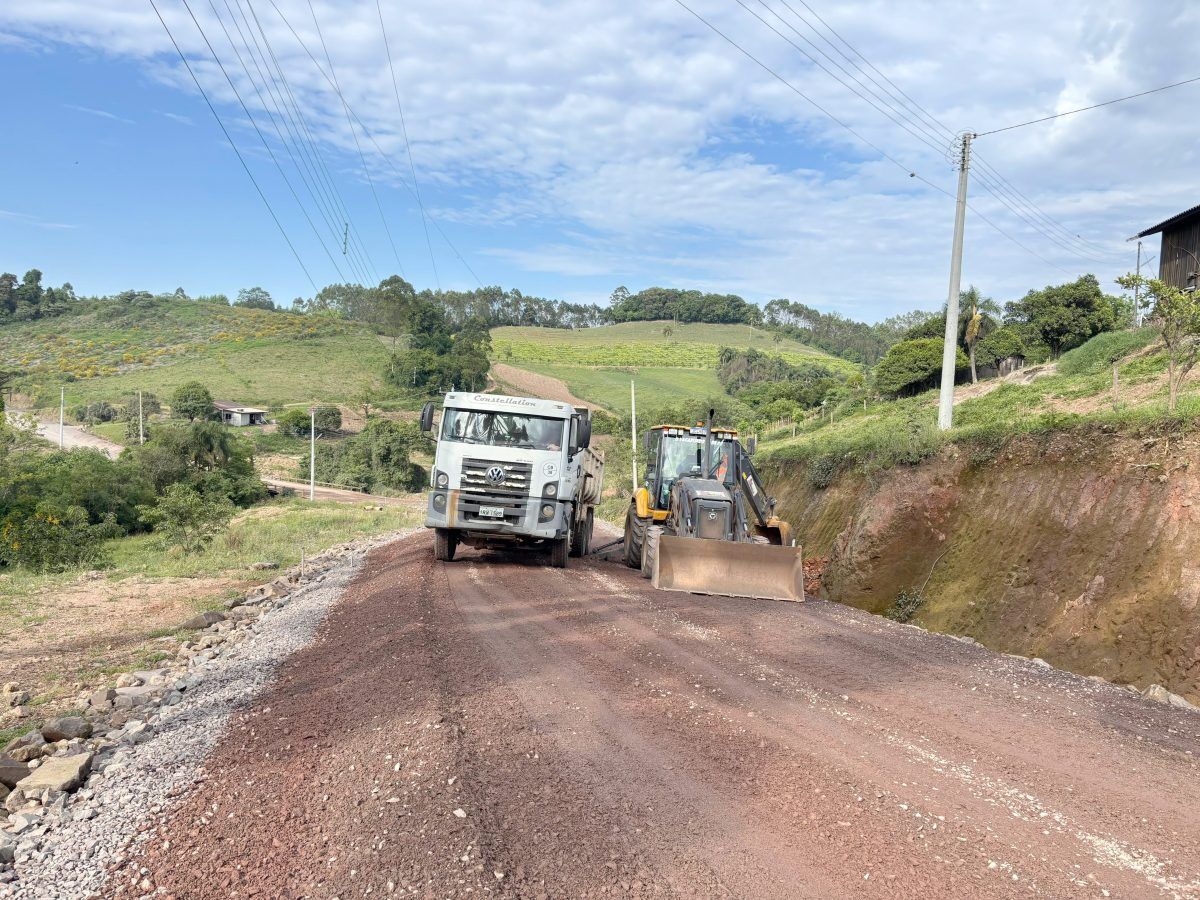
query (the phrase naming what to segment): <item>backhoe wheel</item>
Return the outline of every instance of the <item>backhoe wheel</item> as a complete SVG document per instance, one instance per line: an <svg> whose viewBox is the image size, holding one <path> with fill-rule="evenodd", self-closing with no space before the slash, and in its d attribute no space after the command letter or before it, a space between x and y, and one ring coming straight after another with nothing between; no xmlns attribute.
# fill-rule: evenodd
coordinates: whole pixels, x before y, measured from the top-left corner
<svg viewBox="0 0 1200 900"><path fill-rule="evenodd" d="M454 557L458 542L456 537L453 532L448 529L435 528L434 545L435 558L440 561L452 561Z"/></svg>
<svg viewBox="0 0 1200 900"><path fill-rule="evenodd" d="M550 559L550 566L556 568L566 568L568 564L568 558L573 538L572 530L568 524L568 534L564 537L551 542Z"/></svg>
<svg viewBox="0 0 1200 900"><path fill-rule="evenodd" d="M589 507L585 512L582 523L574 530L570 555L574 557L583 557L589 553L594 521L594 511Z"/></svg>
<svg viewBox="0 0 1200 900"><path fill-rule="evenodd" d="M642 548L647 521L639 518L636 514L636 508L632 503L627 513L625 524L625 531L624 548L626 565L631 568L640 568Z"/></svg>
<svg viewBox="0 0 1200 900"><path fill-rule="evenodd" d="M643 542L640 564L643 577L648 579L652 578L660 540L663 530L662 526L656 525L650 525L646 530Z"/></svg>

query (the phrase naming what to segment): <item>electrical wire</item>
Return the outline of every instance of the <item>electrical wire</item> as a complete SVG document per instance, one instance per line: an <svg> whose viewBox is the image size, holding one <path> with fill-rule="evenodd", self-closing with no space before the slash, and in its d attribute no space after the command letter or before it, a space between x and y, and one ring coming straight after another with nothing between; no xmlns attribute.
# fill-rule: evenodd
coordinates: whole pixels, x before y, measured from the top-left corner
<svg viewBox="0 0 1200 900"><path fill-rule="evenodd" d="M217 20L247 79L250 83L258 99L260 107L267 115L281 146L288 155L308 194L333 237L335 244L341 239L340 231L329 216L327 209L315 192L307 172L301 165L291 142L284 135L276 116L272 114L258 82L252 76L244 55L216 7L214 0L209 0L210 9ZM279 111L279 106L266 81L257 60L246 45L246 50L266 87L272 103ZM240 39L245 43L245 37L237 20L226 1L225 5ZM351 260L346 259L355 277L360 277ZM279 120L283 118L280 111ZM339 275L343 276L339 268Z"/></svg>
<svg viewBox="0 0 1200 900"><path fill-rule="evenodd" d="M342 101L352 117L383 160L387 162L397 177L398 182L415 198L415 193L398 167L388 154L384 151L366 125L342 97ZM276 0L267 0L273 9L312 62L317 70L336 90L336 86L306 43L279 7ZM482 281L453 242L441 227L436 218L427 214L430 222L460 262L480 287L485 287ZM251 0L246 1L251 4Z"/></svg>
<svg viewBox="0 0 1200 900"><path fill-rule="evenodd" d="M311 131L283 70L258 17L251 5L250 12L255 24L253 28L239 0L233 0L276 90L283 101L283 106L293 126L292 130L301 137L300 146L306 150L311 166L316 169L315 180L332 207L332 217L344 223L344 253L350 258L356 260L357 267L364 273L370 273L375 284L380 280L369 251L362 239ZM371 282L371 278L365 278L364 283ZM224 0L227 7L229 0Z"/></svg>
<svg viewBox="0 0 1200 900"><path fill-rule="evenodd" d="M314 291L318 290L314 279L300 256L268 199L229 132L208 95L204 89L154 0L150 0L151 5L180 58L229 144L237 156L242 166L277 227Z"/></svg>
<svg viewBox="0 0 1200 900"><path fill-rule="evenodd" d="M980 133L978 136L985 136L1020 128L1087 111L1146 96L1188 84L1200 82L1200 75L1180 81L1137 93L1072 110L1027 121Z"/></svg>
<svg viewBox="0 0 1200 900"><path fill-rule="evenodd" d="M382 223L401 275L406 276L381 202L359 141L357 132L353 125L349 112L349 107L338 84L335 69L316 14L312 0L308 0L308 6L329 67L331 81L346 113L347 120L361 161L364 174L376 203Z"/></svg>
<svg viewBox="0 0 1200 900"><path fill-rule="evenodd" d="M779 2L869 81L868 85L809 39L764 0L757 1L784 25L854 81L862 90L853 87L751 10L740 0L734 0L744 9L786 41L826 73L918 140L940 153L944 150L946 137L955 138L955 134L885 76L804 1L800 1L832 34L876 72L895 90L895 94L821 33L813 23L785 0ZM1114 256L1114 252L1081 238L1051 218L1014 187L981 157L974 154L979 169L987 170L991 179L981 178L981 186L1034 230L1070 254L1098 262L1097 253ZM911 120L908 106L917 114L917 121Z"/></svg>
<svg viewBox="0 0 1200 900"><path fill-rule="evenodd" d="M238 102L251 124L267 152L269 157L284 181L321 246L341 279L345 280L341 270L304 205L266 138L259 127L232 78L216 51L187 0L181 0L184 6L218 66L225 77Z"/></svg>
<svg viewBox="0 0 1200 900"><path fill-rule="evenodd" d="M757 57L681 0L673 1L749 59L846 131L911 177L953 200L956 196L901 162L864 136L794 85L778 72ZM968 203L968 207L983 221L1008 240L1048 265L1061 271L1067 271L1022 243Z"/></svg>
<svg viewBox="0 0 1200 900"><path fill-rule="evenodd" d="M397 106L415 193L420 213L431 263L437 287L441 289L436 260L433 252L424 205L422 201L404 114L399 92L393 59L390 49L380 0L376 0L377 10Z"/></svg>

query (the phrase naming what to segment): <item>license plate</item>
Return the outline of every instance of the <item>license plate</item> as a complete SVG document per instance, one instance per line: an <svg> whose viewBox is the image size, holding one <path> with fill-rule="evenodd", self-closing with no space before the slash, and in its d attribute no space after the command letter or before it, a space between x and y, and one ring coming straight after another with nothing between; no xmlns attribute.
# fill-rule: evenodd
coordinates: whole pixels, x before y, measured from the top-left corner
<svg viewBox="0 0 1200 900"><path fill-rule="evenodd" d="M495 506L480 506L479 511L479 515L482 517L501 519L504 517L505 511L503 507Z"/></svg>

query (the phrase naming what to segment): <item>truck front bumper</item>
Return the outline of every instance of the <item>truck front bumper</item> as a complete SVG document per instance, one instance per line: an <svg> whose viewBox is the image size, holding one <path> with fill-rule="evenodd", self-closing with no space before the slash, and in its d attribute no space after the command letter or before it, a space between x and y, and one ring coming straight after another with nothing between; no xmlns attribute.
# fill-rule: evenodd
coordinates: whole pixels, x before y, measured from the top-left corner
<svg viewBox="0 0 1200 900"><path fill-rule="evenodd" d="M425 526L429 528L446 528L464 532L484 532L497 537L510 537L516 539L561 539L567 535L570 505L554 498L522 497L464 492L454 489L433 489L428 492ZM481 507L501 508L504 512L503 518L481 515Z"/></svg>

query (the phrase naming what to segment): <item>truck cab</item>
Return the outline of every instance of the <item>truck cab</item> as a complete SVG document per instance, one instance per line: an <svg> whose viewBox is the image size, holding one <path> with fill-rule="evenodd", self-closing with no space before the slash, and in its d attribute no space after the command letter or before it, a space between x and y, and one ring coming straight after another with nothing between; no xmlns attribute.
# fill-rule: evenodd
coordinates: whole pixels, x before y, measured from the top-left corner
<svg viewBox="0 0 1200 900"><path fill-rule="evenodd" d="M453 391L445 395L427 501L426 527L435 530L435 556L449 562L460 542L474 547L529 548L549 549L553 564L566 566L567 555L583 555L590 543L594 504L599 501L603 461L590 451L591 425L589 411L551 400ZM433 407L429 404L422 413L422 430L433 431Z"/></svg>

